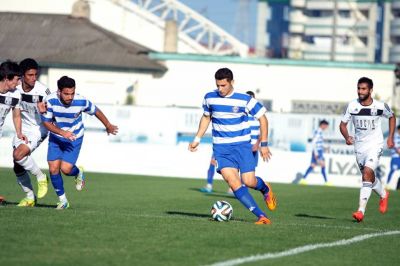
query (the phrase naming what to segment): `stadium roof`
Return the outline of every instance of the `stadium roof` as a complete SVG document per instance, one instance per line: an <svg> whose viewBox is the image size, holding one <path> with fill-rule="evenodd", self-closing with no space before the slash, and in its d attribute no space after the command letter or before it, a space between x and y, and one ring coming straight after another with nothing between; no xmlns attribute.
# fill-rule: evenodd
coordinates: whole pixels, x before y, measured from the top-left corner
<svg viewBox="0 0 400 266"><path fill-rule="evenodd" d="M67 15L19 13L0 12L0 61L8 59L18 61L28 57L35 58L43 67L52 67L86 69L107 70L130 71L157 73L164 72L168 69L155 60L149 58L148 54L151 50L127 39L97 26L86 19L82 18L73 18Z"/></svg>

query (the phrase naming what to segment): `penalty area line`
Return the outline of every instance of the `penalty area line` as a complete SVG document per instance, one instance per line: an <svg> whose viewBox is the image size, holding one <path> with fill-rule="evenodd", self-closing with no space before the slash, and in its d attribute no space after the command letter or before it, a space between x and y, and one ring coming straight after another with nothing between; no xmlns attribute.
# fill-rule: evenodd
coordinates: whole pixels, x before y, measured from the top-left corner
<svg viewBox="0 0 400 266"><path fill-rule="evenodd" d="M280 252L260 254L246 257L229 260L215 263L210 266L228 266L239 265L245 263L277 258L295 255L306 252L318 249L325 248L329 248L339 246L349 245L354 243L363 241L370 238L392 235L396 235L400 234L400 231L389 231L385 232L375 233L361 235L348 239L344 239L333 242L327 243L320 243L307 245L298 247Z"/></svg>

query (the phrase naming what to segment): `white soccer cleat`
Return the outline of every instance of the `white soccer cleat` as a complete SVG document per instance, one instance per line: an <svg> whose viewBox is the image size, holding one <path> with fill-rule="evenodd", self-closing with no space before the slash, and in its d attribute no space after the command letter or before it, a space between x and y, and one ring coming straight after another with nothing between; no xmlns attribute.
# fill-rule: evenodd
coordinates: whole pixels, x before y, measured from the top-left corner
<svg viewBox="0 0 400 266"><path fill-rule="evenodd" d="M75 177L76 189L76 190L80 191L84 188L85 184L85 178L84 171L83 167L79 167L79 174Z"/></svg>

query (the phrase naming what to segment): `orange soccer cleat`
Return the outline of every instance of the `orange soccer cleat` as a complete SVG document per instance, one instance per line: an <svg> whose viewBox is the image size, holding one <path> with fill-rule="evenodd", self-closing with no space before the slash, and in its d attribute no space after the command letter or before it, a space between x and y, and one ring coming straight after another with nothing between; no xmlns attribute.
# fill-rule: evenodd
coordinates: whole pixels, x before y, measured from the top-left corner
<svg viewBox="0 0 400 266"><path fill-rule="evenodd" d="M390 192L386 190L386 196L385 198L381 198L379 204L379 211L383 214L387 211L388 203L389 193Z"/></svg>
<svg viewBox="0 0 400 266"><path fill-rule="evenodd" d="M268 188L269 188L269 192L264 195L264 199L269 210L273 211L275 210L277 205L277 201L276 197L273 192L272 189L271 185L269 183L265 183Z"/></svg>
<svg viewBox="0 0 400 266"><path fill-rule="evenodd" d="M364 216L364 215L361 211L357 211L355 212L354 212L352 216L353 216L353 217L357 222L361 222L363 220Z"/></svg>
<svg viewBox="0 0 400 266"><path fill-rule="evenodd" d="M256 225L271 224L271 222L268 218L264 216L260 216L259 218L255 223Z"/></svg>

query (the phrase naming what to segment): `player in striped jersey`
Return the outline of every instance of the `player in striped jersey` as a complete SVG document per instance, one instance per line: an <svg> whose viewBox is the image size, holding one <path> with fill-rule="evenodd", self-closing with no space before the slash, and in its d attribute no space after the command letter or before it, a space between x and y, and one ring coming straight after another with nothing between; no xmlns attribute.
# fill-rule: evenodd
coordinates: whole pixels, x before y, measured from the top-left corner
<svg viewBox="0 0 400 266"><path fill-rule="evenodd" d="M383 144L384 140L381 125L381 117L388 118L389 128L389 132L387 140L387 148L394 148L394 141L393 141L396 122L395 116L387 104L373 99L371 95L373 91L373 81L367 77L363 77L358 80L357 87L358 99L349 103L340 124L340 131L344 138L347 145L354 145L356 159L362 174L362 186L360 190L359 207L357 211L353 213L353 217L357 222L361 222L364 218L367 203L373 190L380 196L379 209L382 214L387 211L389 192L384 189L381 182L376 176L376 171L379 164L379 160L383 150ZM354 137L349 134L347 127L348 121L352 121L355 129L355 135Z"/></svg>
<svg viewBox="0 0 400 266"><path fill-rule="evenodd" d="M397 126L397 131L394 136L394 146L391 150L391 162L390 171L387 178L387 182L385 183L389 184L391 180L393 175L396 171L400 170L400 125Z"/></svg>
<svg viewBox="0 0 400 266"><path fill-rule="evenodd" d="M44 97L50 94L50 90L43 84L37 81L39 67L36 61L30 58L26 58L19 63L22 75L22 83L16 87L21 94L21 107L22 131L27 138L28 142L22 140L15 136L13 140L13 147L14 171L17 177L18 183L26 194L25 198L22 199L17 206L24 207L31 207L35 205L35 196L28 171L36 177L38 184L38 190L37 197L42 198L46 195L48 188L48 184L46 176L40 169L32 157L31 154L43 141L47 136L48 130L43 126L37 104L37 103L43 101Z"/></svg>
<svg viewBox="0 0 400 266"><path fill-rule="evenodd" d="M318 164L321 168L321 173L324 179L325 183L325 185L329 185L331 183L329 183L326 175L325 164L325 159L323 154L324 152L324 145L323 132L328 128L329 124L326 120L321 120L319 124L319 128L314 131L312 141L312 150L310 166L308 168L299 183L302 184L306 184L305 180L309 173L311 173Z"/></svg>
<svg viewBox="0 0 400 266"><path fill-rule="evenodd" d="M75 176L76 188L79 192L84 187L85 183L83 168L78 168L75 164L78 158L82 143L84 134L84 127L82 119L82 113L84 112L90 115L95 115L104 125L108 134L116 134L118 131L118 127L110 123L102 111L91 102L84 97L75 93L75 80L67 76L63 76L57 81L58 91L47 96L45 100L46 108L41 107L43 112L45 108L48 110L42 114L43 125L50 131L49 138L48 154L47 158L49 166L50 177L54 188L59 198L59 202L56 209L65 209L69 207L69 203L65 194L63 184L61 173L68 176Z"/></svg>
<svg viewBox="0 0 400 266"><path fill-rule="evenodd" d="M199 127L195 139L189 145L189 150L193 152L197 150L201 138L205 133L211 121L212 124L213 146L213 151L218 166L217 170L232 189L236 198L258 218L257 224L270 224L271 222L263 211L258 206L249 192L247 187L260 191L264 196L268 208L272 210L276 208L276 200L270 187L261 179L255 176L255 169L256 163L252 151L252 146L250 143L250 137L251 133L247 116L249 114L259 119L260 125L261 144L260 151L261 155L264 161L269 160L271 156L268 146L268 121L265 115L266 109L257 101L247 94L235 92L233 86L233 74L231 70L227 68L221 68L215 74L217 90L207 93L204 98L203 103L203 115L199 123Z"/></svg>

